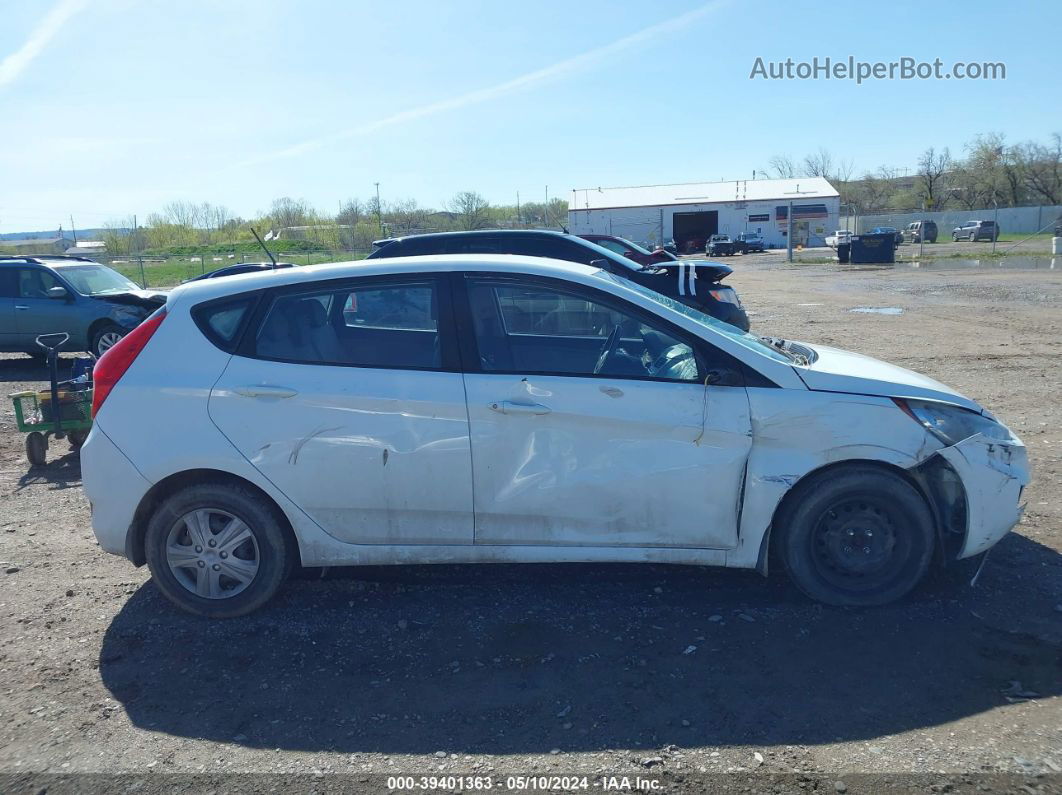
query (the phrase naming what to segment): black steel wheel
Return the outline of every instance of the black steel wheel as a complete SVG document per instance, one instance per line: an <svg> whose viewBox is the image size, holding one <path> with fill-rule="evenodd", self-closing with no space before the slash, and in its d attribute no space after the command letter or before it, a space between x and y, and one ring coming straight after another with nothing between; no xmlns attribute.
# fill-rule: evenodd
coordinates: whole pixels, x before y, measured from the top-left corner
<svg viewBox="0 0 1062 795"><path fill-rule="evenodd" d="M837 605L864 606L883 604L901 598L914 588L926 575L934 545L933 517L921 493L900 474L878 466L856 465L828 470L800 484L784 503L776 522L778 549L793 582L815 600Z"/></svg>

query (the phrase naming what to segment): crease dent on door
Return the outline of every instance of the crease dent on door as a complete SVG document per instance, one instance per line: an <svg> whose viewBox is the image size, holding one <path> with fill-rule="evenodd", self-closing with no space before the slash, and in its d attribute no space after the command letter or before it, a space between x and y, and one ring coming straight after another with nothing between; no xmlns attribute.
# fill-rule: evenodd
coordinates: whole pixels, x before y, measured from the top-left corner
<svg viewBox="0 0 1062 795"><path fill-rule="evenodd" d="M473 494L476 518L476 544L505 544L730 548L736 544L738 504L750 444L748 403L744 388L710 387L707 412L703 384L667 384L665 393L657 383L544 376L518 377L466 373L475 478ZM490 406L506 398L515 402L534 401L551 409L548 414L499 412Z"/></svg>
<svg viewBox="0 0 1062 795"><path fill-rule="evenodd" d="M470 454L467 415L460 373L406 372L267 362L234 357L211 393L208 410L215 426L263 476L329 534L342 542L362 544L471 544L473 540ZM289 385L296 394L284 398L245 396L239 389L266 376L269 384Z"/></svg>

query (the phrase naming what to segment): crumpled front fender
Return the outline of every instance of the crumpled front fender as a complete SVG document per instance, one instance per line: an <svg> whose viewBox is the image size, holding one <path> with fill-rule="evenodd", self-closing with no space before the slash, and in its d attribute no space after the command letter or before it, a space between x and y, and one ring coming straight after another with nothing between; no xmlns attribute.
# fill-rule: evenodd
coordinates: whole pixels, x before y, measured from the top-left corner
<svg viewBox="0 0 1062 795"><path fill-rule="evenodd" d="M981 553L995 544L1019 522L1023 509L1020 499L1023 488L1031 481L1026 448L1019 442L1001 442L976 434L956 444L937 451L949 464L962 481L967 501L967 525L965 537L958 558L965 558Z"/></svg>

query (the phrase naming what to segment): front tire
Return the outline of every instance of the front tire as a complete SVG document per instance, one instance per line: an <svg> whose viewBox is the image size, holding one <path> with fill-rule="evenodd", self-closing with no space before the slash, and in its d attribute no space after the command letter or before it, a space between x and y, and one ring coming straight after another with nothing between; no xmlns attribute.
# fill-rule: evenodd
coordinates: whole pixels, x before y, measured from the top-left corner
<svg viewBox="0 0 1062 795"><path fill-rule="evenodd" d="M98 358L124 337L127 332L126 330L114 323L107 323L100 326L93 334L90 343L90 352Z"/></svg>
<svg viewBox="0 0 1062 795"><path fill-rule="evenodd" d="M145 554L156 586L172 602L187 612L212 618L229 618L244 615L259 608L276 594L292 566L281 520L276 509L257 494L239 485L219 484L201 484L188 487L170 496L157 508L148 525L145 540Z"/></svg>
<svg viewBox="0 0 1062 795"><path fill-rule="evenodd" d="M886 604L904 597L923 579L929 566L934 546L934 526L931 511L920 493L899 474L878 467L861 465L831 469L802 482L787 499L777 519L778 550L793 583L812 599L834 605L863 607Z"/></svg>

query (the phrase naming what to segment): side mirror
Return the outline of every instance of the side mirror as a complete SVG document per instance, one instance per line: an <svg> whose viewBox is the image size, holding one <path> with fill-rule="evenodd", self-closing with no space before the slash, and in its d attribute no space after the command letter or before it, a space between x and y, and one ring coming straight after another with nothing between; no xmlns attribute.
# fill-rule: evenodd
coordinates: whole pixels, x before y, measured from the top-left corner
<svg viewBox="0 0 1062 795"><path fill-rule="evenodd" d="M588 263L589 267L599 268L606 271L610 271L610 261L606 259L595 259Z"/></svg>
<svg viewBox="0 0 1062 795"><path fill-rule="evenodd" d="M48 289L47 292L48 297L52 299L63 299L67 298L69 294L66 288L62 286L56 285Z"/></svg>

